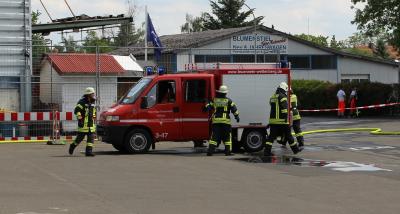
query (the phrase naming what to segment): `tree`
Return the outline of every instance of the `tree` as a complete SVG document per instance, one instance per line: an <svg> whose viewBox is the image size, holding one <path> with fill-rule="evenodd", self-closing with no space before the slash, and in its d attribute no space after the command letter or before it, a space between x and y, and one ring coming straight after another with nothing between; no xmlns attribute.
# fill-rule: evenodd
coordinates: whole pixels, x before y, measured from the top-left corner
<svg viewBox="0 0 400 214"><path fill-rule="evenodd" d="M370 37L360 32L356 33L355 33L351 36L345 41L347 47L349 48L353 48L363 46L367 46L372 43L373 43L373 39Z"/></svg>
<svg viewBox="0 0 400 214"><path fill-rule="evenodd" d="M94 31L89 31L87 34L87 35L83 44L83 46L86 46L87 48L85 50L90 53L96 53L96 46L100 47L99 48L99 53L103 53L112 51L113 49L113 47L111 47L111 43L109 39L102 38L98 37L96 32Z"/></svg>
<svg viewBox="0 0 400 214"><path fill-rule="evenodd" d="M70 35L68 38L63 37L64 48L65 46L65 51L68 53L72 53L79 52L79 49L77 44L74 40L73 36Z"/></svg>
<svg viewBox="0 0 400 214"><path fill-rule="evenodd" d="M384 32L388 33L390 38L389 42L400 50L400 6L400 0L351 0L353 4L352 8L356 10L355 19L351 22L358 25L358 29L366 33L367 35L372 36L376 35L383 31ZM355 8L358 3L365 5L363 9Z"/></svg>
<svg viewBox="0 0 400 214"><path fill-rule="evenodd" d="M333 35L330 42L330 47L336 49L340 49L340 44L336 39L335 35Z"/></svg>
<svg viewBox="0 0 400 214"><path fill-rule="evenodd" d="M40 33L36 33L32 34L32 58L35 62L33 63L38 63L35 61L41 60L42 55L45 53L49 52L49 47L48 49L47 44L42 34ZM31 16L32 21L32 25L37 24L39 24L38 20L40 15L41 15L40 11L36 10L38 11L32 11Z"/></svg>
<svg viewBox="0 0 400 214"><path fill-rule="evenodd" d="M372 51L370 51L363 49L354 47L352 48L348 48L342 49L342 51L356 55L358 55L370 57L374 57L374 55Z"/></svg>
<svg viewBox="0 0 400 214"><path fill-rule="evenodd" d="M186 14L186 23L181 26L181 32L183 33L187 33L203 31L204 27L204 23L203 19L204 17L204 13L199 17L194 17L191 15L190 14Z"/></svg>
<svg viewBox="0 0 400 214"><path fill-rule="evenodd" d="M245 0L219 0L217 1L210 1L211 6L212 10L212 14L208 13L204 13L201 17L203 21L204 25L204 30L213 30L217 29L230 28L250 26L254 26L254 20L248 21L244 21L251 16L255 9L251 9L244 12L240 12L245 3ZM264 17L265 16L256 17L256 24L259 25Z"/></svg>
<svg viewBox="0 0 400 214"><path fill-rule="evenodd" d="M133 23L129 23L120 25L118 34L117 35L114 42L116 46L127 46L131 44L139 44L144 42L144 27L136 29L136 26L134 22ZM128 10L126 15L127 15L133 19L135 19L137 12L138 8L134 1L128 0L126 2Z"/></svg>
<svg viewBox="0 0 400 214"><path fill-rule="evenodd" d="M321 46L328 47L328 38L330 37L327 37L320 35L319 36L309 35L302 33L304 34L294 35L297 37L301 39L309 41Z"/></svg>
<svg viewBox="0 0 400 214"><path fill-rule="evenodd" d="M389 55L386 49L386 45L384 40L382 39L378 39L376 43L376 48L374 52L374 54L380 58L387 59L389 58Z"/></svg>
<svg viewBox="0 0 400 214"><path fill-rule="evenodd" d="M136 29L134 23L129 23L127 24L123 24L119 27L119 31L116 38L114 42L116 46L127 46L131 44L138 44L143 43L144 39L144 30L143 28L139 29Z"/></svg>

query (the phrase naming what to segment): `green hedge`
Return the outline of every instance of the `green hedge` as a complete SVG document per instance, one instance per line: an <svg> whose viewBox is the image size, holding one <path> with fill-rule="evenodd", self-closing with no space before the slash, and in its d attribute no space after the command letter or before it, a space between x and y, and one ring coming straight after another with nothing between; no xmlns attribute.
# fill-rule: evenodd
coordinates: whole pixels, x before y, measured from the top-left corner
<svg viewBox="0 0 400 214"><path fill-rule="evenodd" d="M337 99L336 94L340 87L346 92L346 107L348 107L348 99L352 88L357 86L358 99L357 106L361 106L386 103L391 102L398 102L400 88L399 84L393 85L378 83L372 83L368 82L364 83L334 84L329 82L314 80L292 80L292 87L294 92L298 97L300 109L312 109L337 108ZM399 107L395 108L386 108L366 110L361 110L361 115L382 115L392 113L394 109L398 112ZM336 114L336 112L324 113L302 113L306 115Z"/></svg>

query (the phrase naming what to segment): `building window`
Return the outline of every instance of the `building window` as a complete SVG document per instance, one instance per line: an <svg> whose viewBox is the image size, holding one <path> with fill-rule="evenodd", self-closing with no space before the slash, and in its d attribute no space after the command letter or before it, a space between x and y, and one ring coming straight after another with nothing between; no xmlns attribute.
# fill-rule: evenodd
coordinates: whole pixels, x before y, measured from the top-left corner
<svg viewBox="0 0 400 214"><path fill-rule="evenodd" d="M313 55L311 58L312 63L311 68L314 69L336 69L337 67L336 56L332 55Z"/></svg>
<svg viewBox="0 0 400 214"><path fill-rule="evenodd" d="M341 83L359 83L370 82L370 75L368 74L342 74L341 77Z"/></svg>
<svg viewBox="0 0 400 214"><path fill-rule="evenodd" d="M291 63L292 70L293 69L310 69L310 60L309 56L287 56L287 61Z"/></svg>
<svg viewBox="0 0 400 214"><path fill-rule="evenodd" d="M203 55L195 55L195 63L204 63L205 61L205 56Z"/></svg>
<svg viewBox="0 0 400 214"><path fill-rule="evenodd" d="M236 63L254 63L254 55L233 55L233 62Z"/></svg>
<svg viewBox="0 0 400 214"><path fill-rule="evenodd" d="M231 62L231 57L228 55L206 55L205 58L205 62L208 63L216 63L218 62L227 63Z"/></svg>

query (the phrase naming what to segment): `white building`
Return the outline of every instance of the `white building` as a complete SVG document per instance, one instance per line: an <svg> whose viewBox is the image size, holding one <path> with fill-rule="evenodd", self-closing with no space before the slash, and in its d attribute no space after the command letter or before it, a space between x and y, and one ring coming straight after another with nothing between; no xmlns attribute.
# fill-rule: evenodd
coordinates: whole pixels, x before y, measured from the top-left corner
<svg viewBox="0 0 400 214"><path fill-rule="evenodd" d="M143 76L143 69L138 65L133 57L129 56L115 56L104 54L97 56L93 54L67 53L65 54L49 54L44 57L42 61L40 73L40 101L46 104L50 104L58 106L58 110L64 112L69 112L73 111L78 101L83 95L83 91L88 87L92 87L97 88L97 95L99 99L100 111L102 111L114 104L121 95L135 82ZM65 131L74 131L76 123L72 122L69 124L64 122L63 126ZM97 65L100 75L98 78L96 78ZM96 84L96 79L99 79L99 85Z"/></svg>
<svg viewBox="0 0 400 214"><path fill-rule="evenodd" d="M292 79L309 79L329 81L334 83L354 81L366 81L386 83L399 83L400 79L399 69L399 65L392 61L356 55L321 46L285 33L263 26L258 26L255 34L254 27L248 27L214 30L186 34L168 35L159 37L164 47L162 59L157 63L166 66L169 72L185 71L185 65L192 63L237 62L255 62L255 51L254 46L256 46L257 63L276 62L279 60L286 60L292 63ZM139 59L143 59L144 53L143 49L120 49L112 53L122 55L134 54ZM152 54L152 50L148 50L151 55L148 58L153 59Z"/></svg>
<svg viewBox="0 0 400 214"><path fill-rule="evenodd" d="M76 103L82 96L83 91L87 87L92 87L96 88L96 76L97 66L99 66L99 75L100 87L97 93L100 98L100 108L103 109L108 107L117 101L118 95L118 88L129 81L135 82L143 76L143 69L138 65L134 59L129 56L115 56L102 54L98 57L99 61L99 65L96 62L97 58L95 54L66 53L66 54L47 54L42 61L40 73L40 101L43 103L51 103L59 104L61 107L60 111L70 111L74 108Z"/></svg>

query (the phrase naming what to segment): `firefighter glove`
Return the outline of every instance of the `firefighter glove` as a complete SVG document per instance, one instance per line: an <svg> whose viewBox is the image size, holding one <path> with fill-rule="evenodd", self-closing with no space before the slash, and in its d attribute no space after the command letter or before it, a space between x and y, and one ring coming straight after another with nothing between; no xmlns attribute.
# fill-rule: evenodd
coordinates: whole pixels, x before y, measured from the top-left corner
<svg viewBox="0 0 400 214"><path fill-rule="evenodd" d="M235 116L236 121L237 121L239 124L240 120L239 116Z"/></svg>

